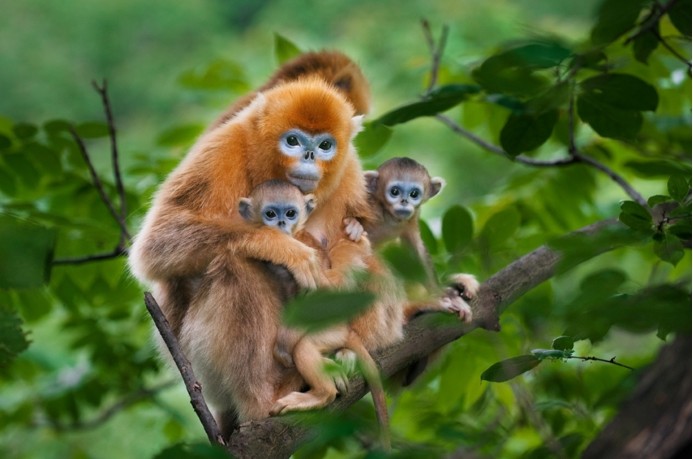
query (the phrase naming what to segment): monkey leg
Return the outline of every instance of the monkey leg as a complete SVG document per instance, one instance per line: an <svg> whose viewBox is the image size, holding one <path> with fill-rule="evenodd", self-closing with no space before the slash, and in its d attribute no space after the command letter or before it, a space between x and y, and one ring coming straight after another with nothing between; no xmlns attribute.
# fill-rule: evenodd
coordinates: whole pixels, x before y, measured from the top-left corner
<svg viewBox="0 0 693 459"><path fill-rule="evenodd" d="M276 401L270 412L271 415L276 415L290 411L303 411L321 408L332 402L336 398L337 388L331 377L323 371L324 363L329 360L323 357L319 349L309 337L303 337L295 347L293 356L296 368L310 388L309 392L292 392Z"/></svg>

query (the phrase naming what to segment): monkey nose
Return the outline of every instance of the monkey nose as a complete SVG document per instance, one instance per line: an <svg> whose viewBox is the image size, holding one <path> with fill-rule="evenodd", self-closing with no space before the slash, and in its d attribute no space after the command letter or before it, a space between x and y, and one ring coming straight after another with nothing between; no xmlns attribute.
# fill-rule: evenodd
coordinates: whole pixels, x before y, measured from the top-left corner
<svg viewBox="0 0 693 459"><path fill-rule="evenodd" d="M311 160L311 161L315 159L314 152L312 151L306 151L304 155L304 159L307 160Z"/></svg>

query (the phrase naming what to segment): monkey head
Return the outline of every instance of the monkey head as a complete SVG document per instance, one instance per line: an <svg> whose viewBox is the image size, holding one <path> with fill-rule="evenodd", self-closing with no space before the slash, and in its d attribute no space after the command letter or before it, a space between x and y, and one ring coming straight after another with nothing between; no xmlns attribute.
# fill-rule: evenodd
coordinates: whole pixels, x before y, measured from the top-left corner
<svg viewBox="0 0 693 459"><path fill-rule="evenodd" d="M354 116L354 109L340 92L332 86L318 78L305 78L281 84L260 94L254 104L259 107L257 138L258 145L253 150L253 160L259 169L273 168L272 177L289 181L304 193L326 194L338 185L348 155L353 155L351 141L361 127L362 116Z"/></svg>
<svg viewBox="0 0 693 459"><path fill-rule="evenodd" d="M297 187L285 181L271 180L262 183L253 189L249 197L239 199L239 212L246 221L262 226L273 227L289 235L293 235L302 228L308 216L315 207L315 200L313 194L303 195Z"/></svg>
<svg viewBox="0 0 693 459"><path fill-rule="evenodd" d="M368 191L375 199L380 201L383 206L396 220L405 221L410 219L414 216L420 205L439 193L445 185L445 181L439 177L431 177L425 167L419 163L409 158L400 157L390 159L384 163L375 171L366 171L365 175Z"/></svg>

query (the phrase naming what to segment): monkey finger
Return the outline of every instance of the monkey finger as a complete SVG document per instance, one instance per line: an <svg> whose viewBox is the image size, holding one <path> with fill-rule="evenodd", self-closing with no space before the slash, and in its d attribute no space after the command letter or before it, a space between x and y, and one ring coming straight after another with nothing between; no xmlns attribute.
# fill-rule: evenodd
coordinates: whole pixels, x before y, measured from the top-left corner
<svg viewBox="0 0 693 459"><path fill-rule="evenodd" d="M346 373L350 375L355 373L357 360L357 356L356 353L349 349L343 348L335 353L335 358L341 365L344 369Z"/></svg>

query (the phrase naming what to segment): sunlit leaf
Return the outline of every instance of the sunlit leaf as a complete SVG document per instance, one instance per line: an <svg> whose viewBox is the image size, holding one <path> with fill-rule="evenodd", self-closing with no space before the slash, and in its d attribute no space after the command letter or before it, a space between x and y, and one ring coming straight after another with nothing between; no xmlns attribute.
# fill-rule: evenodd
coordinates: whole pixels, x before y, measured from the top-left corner
<svg viewBox="0 0 693 459"><path fill-rule="evenodd" d="M301 54L302 52L298 46L291 41L285 37L275 32L274 37L274 45L275 59L279 65Z"/></svg>
<svg viewBox="0 0 693 459"><path fill-rule="evenodd" d="M510 114L501 132L500 137L501 145L506 152L513 156L517 156L521 153L533 150L539 147L548 140L558 119L558 110L552 110L545 113L537 115L531 114Z"/></svg>
<svg viewBox="0 0 693 459"><path fill-rule="evenodd" d="M427 99L402 106L387 113L376 119L373 123L388 126L392 126L403 123L419 117L433 116L443 112L455 106L466 99L471 95L478 93L480 90L479 86L458 84L442 86L432 93Z"/></svg>
<svg viewBox="0 0 693 459"><path fill-rule="evenodd" d="M393 131L391 127L378 123L369 122L371 123L365 123L364 128L361 132L358 133L354 140L355 145L358 153L361 158L367 158L376 154L386 145L392 135Z"/></svg>
<svg viewBox="0 0 693 459"><path fill-rule="evenodd" d="M29 343L24 332L21 327L22 321L15 312L6 306L0 304L0 370L5 369L14 358L28 347Z"/></svg>
<svg viewBox="0 0 693 459"><path fill-rule="evenodd" d="M454 253L458 252L468 245L472 238L473 234L473 221L471 213L465 208L456 204L449 209L444 215L442 221L442 236L446 249L450 253Z"/></svg>
<svg viewBox="0 0 693 459"><path fill-rule="evenodd" d="M603 0L598 11L597 21L591 32L591 39L593 44L598 45L603 45L614 41L634 26L639 16L645 0Z"/></svg>
<svg viewBox="0 0 693 459"><path fill-rule="evenodd" d="M287 325L303 329L312 332L340 323L344 323L362 312L370 306L374 298L373 294L369 292L349 292L318 290L292 300L283 309L283 320Z"/></svg>
<svg viewBox="0 0 693 459"><path fill-rule="evenodd" d="M531 370L541 363L541 360L533 355L523 355L501 361L494 364L481 374L481 380L493 382L505 382Z"/></svg>
<svg viewBox="0 0 693 459"><path fill-rule="evenodd" d="M0 222L0 261L0 288L24 288L37 287L48 281L55 242L55 231L44 227L23 222L7 217L1 217Z"/></svg>

